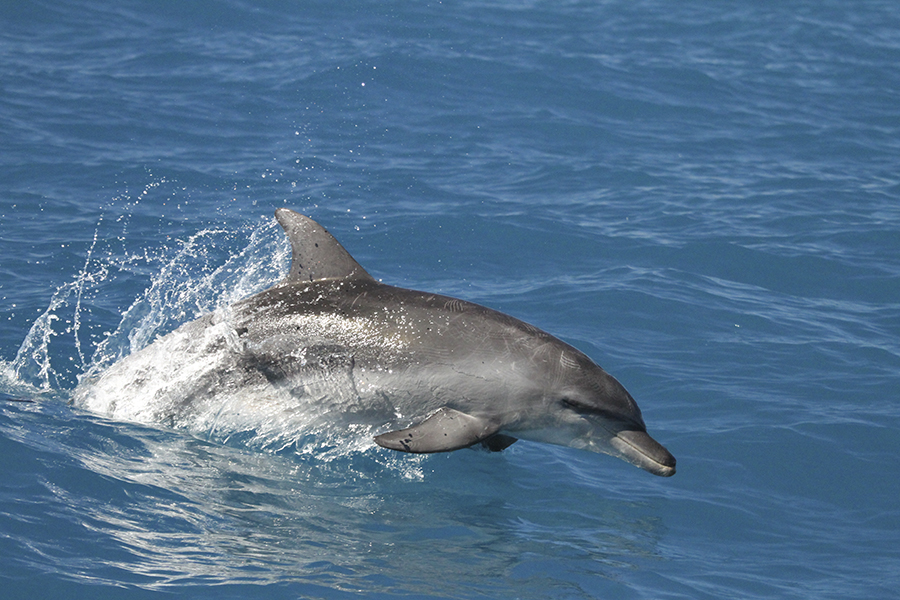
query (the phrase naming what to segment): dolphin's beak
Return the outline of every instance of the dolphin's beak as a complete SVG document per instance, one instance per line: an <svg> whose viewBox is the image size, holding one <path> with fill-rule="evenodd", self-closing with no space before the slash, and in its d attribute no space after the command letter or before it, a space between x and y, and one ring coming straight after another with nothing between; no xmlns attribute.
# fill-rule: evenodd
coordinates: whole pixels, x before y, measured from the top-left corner
<svg viewBox="0 0 900 600"><path fill-rule="evenodd" d="M653 474L667 477L675 474L676 459L668 450L643 431L635 430L622 430L610 439L610 443L622 456L627 461Z"/></svg>

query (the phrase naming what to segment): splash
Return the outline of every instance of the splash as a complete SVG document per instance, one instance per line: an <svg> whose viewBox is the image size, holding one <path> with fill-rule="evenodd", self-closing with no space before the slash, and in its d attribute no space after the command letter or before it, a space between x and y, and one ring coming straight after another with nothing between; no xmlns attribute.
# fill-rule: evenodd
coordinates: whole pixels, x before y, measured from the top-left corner
<svg viewBox="0 0 900 600"><path fill-rule="evenodd" d="M302 398L284 394L264 381L238 390L219 389L208 399L211 404L197 419L178 422L145 413L158 403L146 403L147 394L177 397L189 384L201 381L221 367L220 340L227 344L229 307L237 301L272 286L285 275L292 250L275 219L269 218L242 228L208 227L156 249L130 252L126 249L128 218L99 220L82 266L70 281L56 288L45 311L34 321L13 362L0 362L0 390L11 397L66 400L93 413L128 421L179 429L201 439L232 447L251 448L275 455L287 455L321 469L332 463L341 472L358 463L361 472L386 469L406 479L421 480L425 458L372 452L377 424L341 422L336 407L347 400L333 389L352 389L352 385L330 386L321 381L321 390ZM179 339L192 336L195 329L178 327L197 319L221 321L222 327L201 328L210 336L210 352L186 353L177 348ZM110 311L103 300L131 296L124 310ZM149 383L136 394L129 388L142 378ZM173 359L188 364L190 368L170 370ZM113 234L108 231L111 222L122 227ZM106 387L95 385L105 377ZM120 405L111 411L110 402Z"/></svg>
<svg viewBox="0 0 900 600"><path fill-rule="evenodd" d="M283 275L291 251L272 217L241 229L218 227L206 228L168 245L134 252L126 248L129 219L127 215L98 221L82 266L72 279L54 290L47 307L31 326L12 362L0 361L0 384L6 394L30 395L46 397L66 397L79 379L101 372L120 359L144 347L185 322L270 286ZM108 299L134 298L124 310L113 310ZM120 228L111 233L110 226Z"/></svg>
<svg viewBox="0 0 900 600"><path fill-rule="evenodd" d="M124 312L117 328L98 344L89 365L85 368L85 375L90 376L106 369L116 361L147 346L157 338L173 330L183 323L226 306L270 286L282 277L290 256L290 247L279 233L275 219L270 219L251 231L245 248L230 254L219 267L212 264L211 251L222 245L229 246L236 233L223 229L205 229L179 242L175 251L166 257L159 272L154 275L150 285Z"/></svg>

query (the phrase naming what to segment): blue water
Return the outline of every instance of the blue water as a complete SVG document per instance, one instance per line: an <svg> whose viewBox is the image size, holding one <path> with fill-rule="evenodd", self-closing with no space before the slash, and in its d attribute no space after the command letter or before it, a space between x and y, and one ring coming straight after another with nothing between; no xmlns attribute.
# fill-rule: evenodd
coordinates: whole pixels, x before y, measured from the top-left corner
<svg viewBox="0 0 900 600"><path fill-rule="evenodd" d="M665 2L190 2L6 2L0 8L0 580L5 598L896 598L900 580L900 7L896 2L791 1L775 3ZM678 474L662 480L607 456L521 441L499 455L470 451L420 457L328 447L318 454L216 443L166 429L112 421L67 405L80 374L98 370L177 325L271 284L286 270L286 245L271 213L281 205L305 212L329 228L367 270L385 282L463 297L527 320L582 349L625 384L639 402L651 433L678 458Z"/></svg>

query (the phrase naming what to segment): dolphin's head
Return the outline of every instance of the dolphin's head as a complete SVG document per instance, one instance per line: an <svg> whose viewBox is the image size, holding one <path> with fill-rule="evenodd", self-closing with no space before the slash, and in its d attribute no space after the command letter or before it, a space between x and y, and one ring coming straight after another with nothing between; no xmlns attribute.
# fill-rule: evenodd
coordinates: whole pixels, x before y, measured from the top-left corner
<svg viewBox="0 0 900 600"><path fill-rule="evenodd" d="M537 440L613 455L656 475L670 476L675 473L676 459L668 450L648 435L639 407L624 386L583 354L569 347L559 353L559 369L554 369L557 375L546 382L543 392L545 410L553 416L551 426L542 428L529 436Z"/></svg>

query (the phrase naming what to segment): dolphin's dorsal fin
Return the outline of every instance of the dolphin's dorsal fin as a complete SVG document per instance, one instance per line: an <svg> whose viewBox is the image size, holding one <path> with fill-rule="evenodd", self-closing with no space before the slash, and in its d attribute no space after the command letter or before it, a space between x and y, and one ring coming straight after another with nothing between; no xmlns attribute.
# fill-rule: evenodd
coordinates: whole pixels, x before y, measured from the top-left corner
<svg viewBox="0 0 900 600"><path fill-rule="evenodd" d="M451 451L471 446L489 439L499 431L499 425L492 421L464 413L448 407L443 407L422 422L407 429L392 431L375 437L376 443L384 448L413 453L427 453ZM503 446L505 440L501 441L497 449L501 449L513 443L516 439L503 436L510 441Z"/></svg>
<svg viewBox="0 0 900 600"><path fill-rule="evenodd" d="M374 280L327 230L312 219L286 208L278 208L275 213L276 218L284 230L291 244L292 250L292 260L289 273L282 283L294 283L327 280Z"/></svg>

